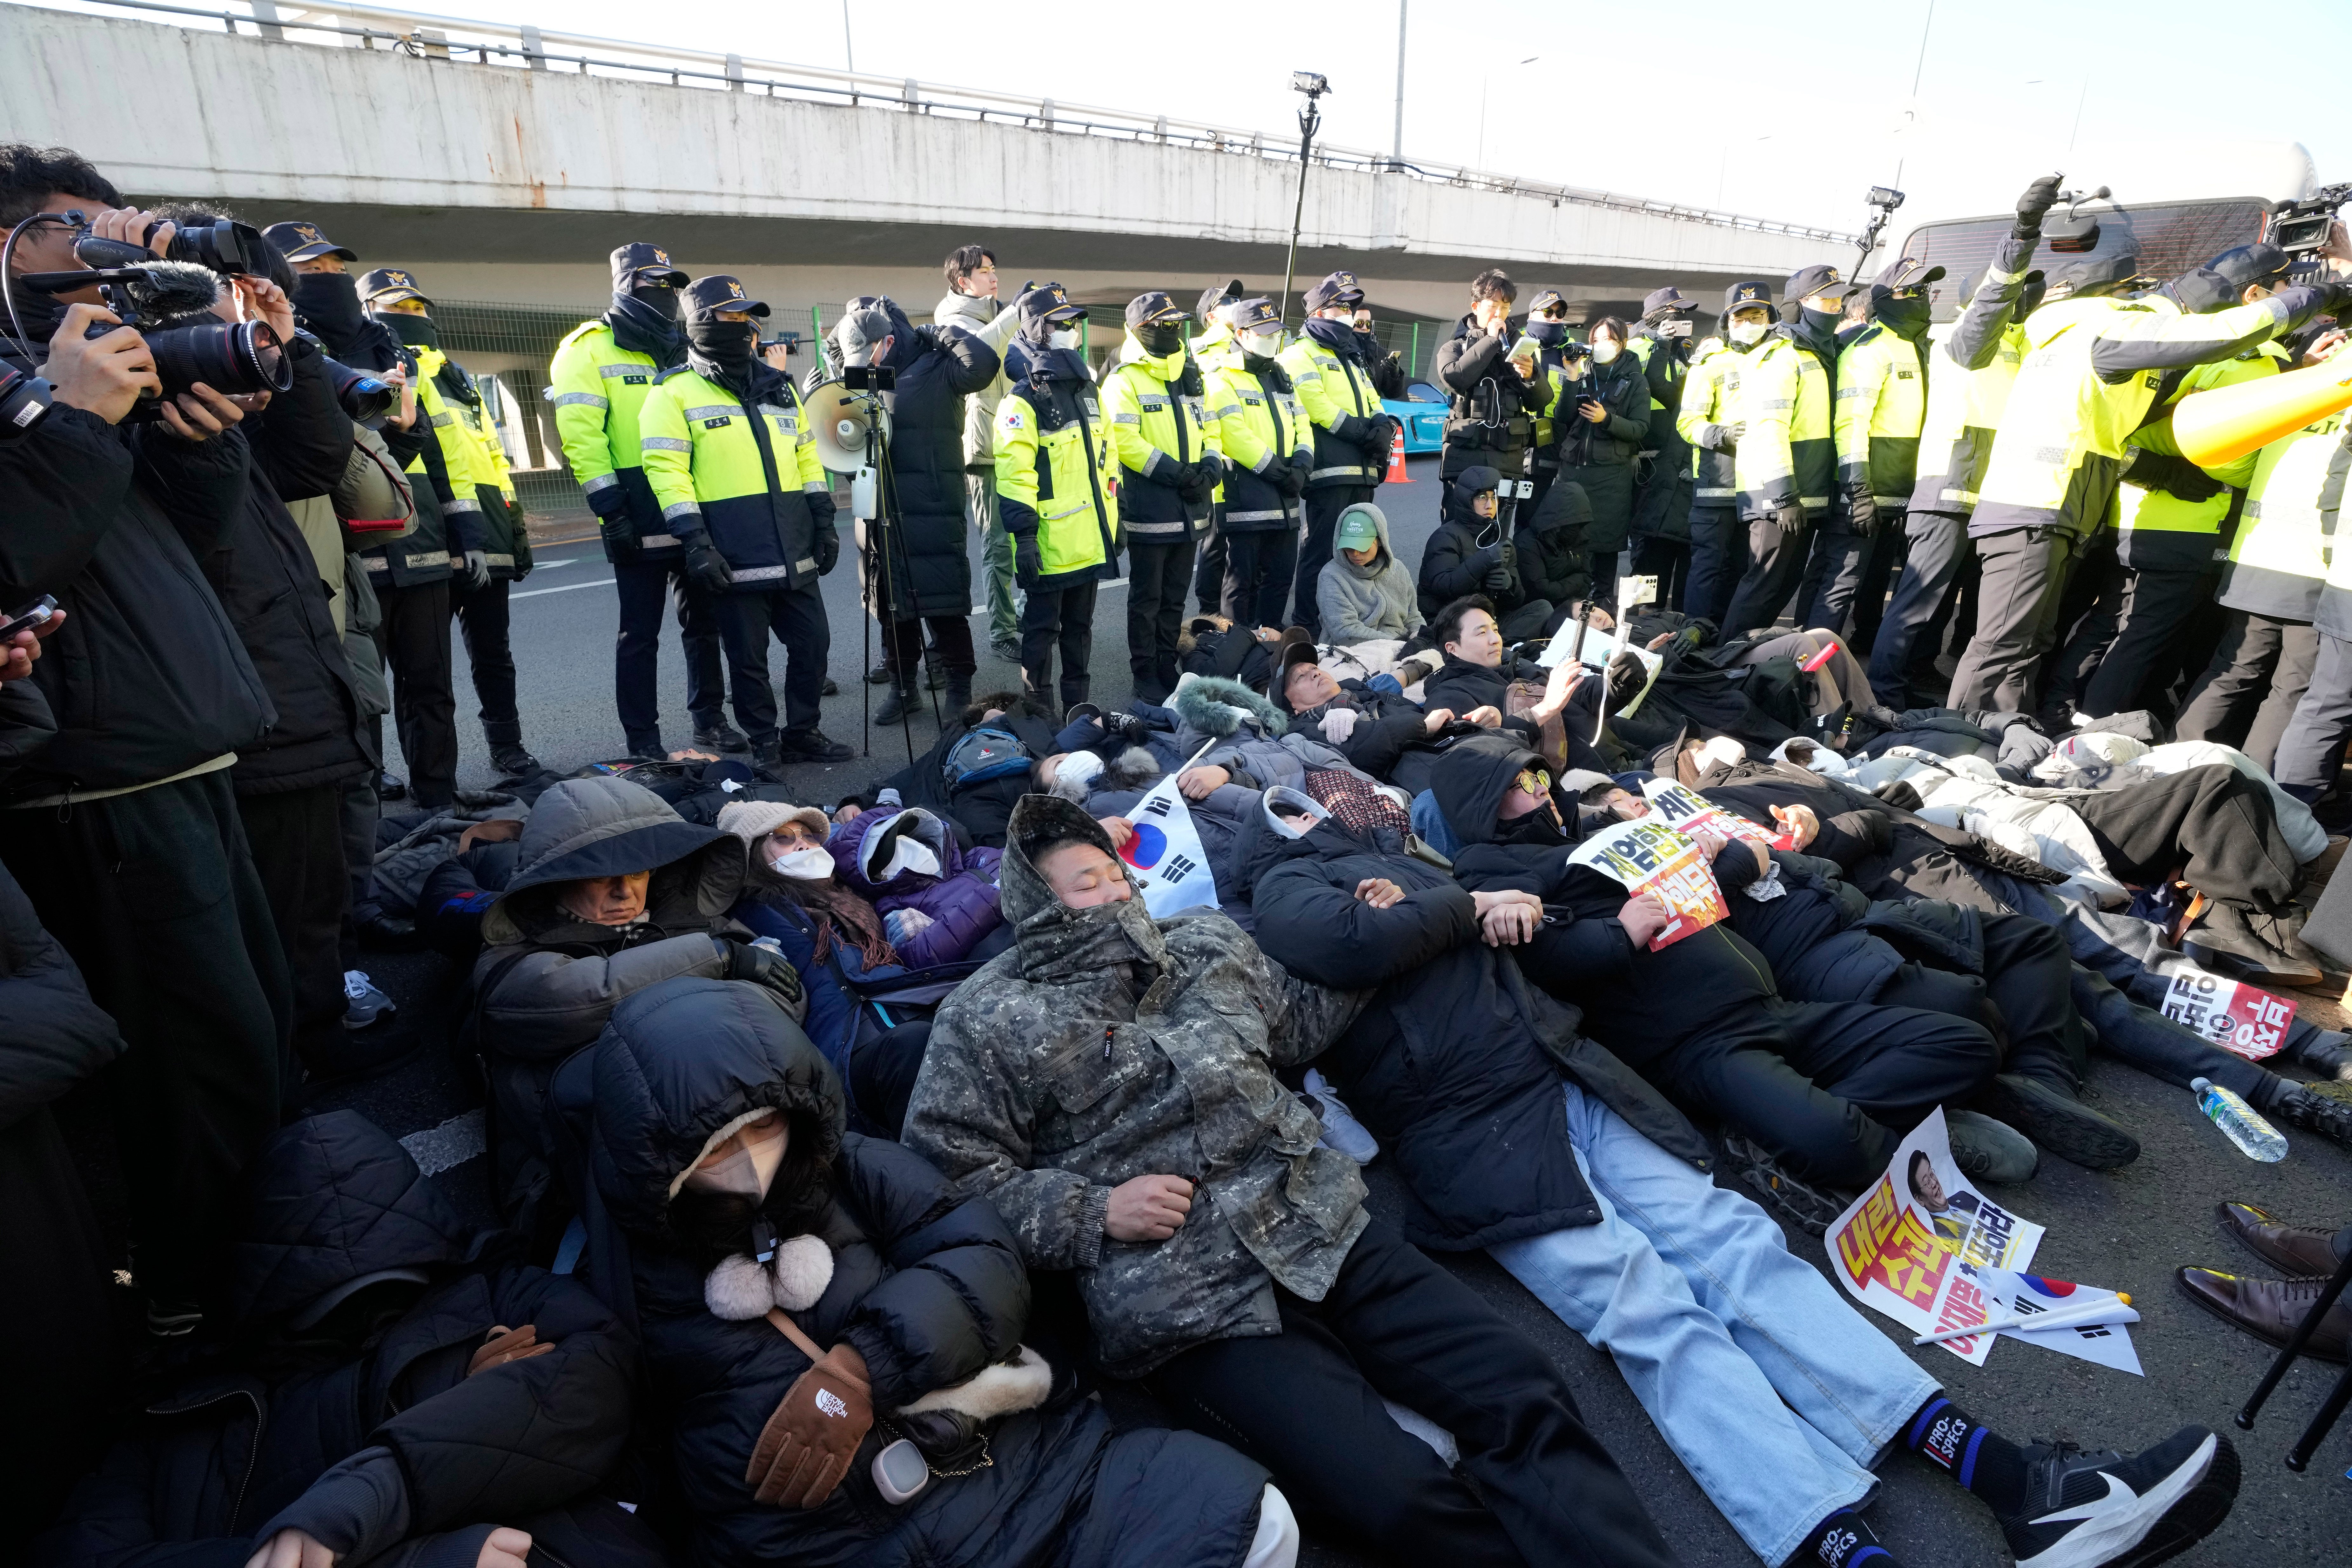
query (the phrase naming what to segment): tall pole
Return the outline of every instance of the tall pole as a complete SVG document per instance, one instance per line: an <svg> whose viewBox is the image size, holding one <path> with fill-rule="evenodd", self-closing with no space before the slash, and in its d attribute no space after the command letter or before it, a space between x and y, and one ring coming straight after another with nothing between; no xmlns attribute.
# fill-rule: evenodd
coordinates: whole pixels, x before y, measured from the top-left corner
<svg viewBox="0 0 2352 1568"><path fill-rule="evenodd" d="M1287 309L1295 275L1295 265L1303 215L1304 188L1314 134L1319 127L1319 111L1317 102L1318 94L1309 92L1307 104L1298 113L1302 135L1297 188L1282 295L1280 325L1286 329Z"/></svg>
<svg viewBox="0 0 2352 1568"><path fill-rule="evenodd" d="M854 52L849 0L843 0L845 68L854 79L855 73ZM857 102L857 92L853 79L851 86L851 100L854 107Z"/></svg>
<svg viewBox="0 0 2352 1568"><path fill-rule="evenodd" d="M1404 113L1408 0L1399 0L1399 41L1391 167L1402 170L1402 131Z"/></svg>

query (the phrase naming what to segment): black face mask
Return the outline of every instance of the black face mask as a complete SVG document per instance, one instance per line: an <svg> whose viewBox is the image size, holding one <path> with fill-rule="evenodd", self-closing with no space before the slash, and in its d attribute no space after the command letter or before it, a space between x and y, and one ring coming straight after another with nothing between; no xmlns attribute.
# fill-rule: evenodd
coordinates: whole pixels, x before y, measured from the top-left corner
<svg viewBox="0 0 2352 1568"><path fill-rule="evenodd" d="M375 320L390 327L401 342L412 348L440 349L437 324L428 316L395 311L379 314Z"/></svg>
<svg viewBox="0 0 2352 1568"><path fill-rule="evenodd" d="M669 287L644 286L627 289L628 296L654 314L667 320L676 321L679 315L680 299L678 289Z"/></svg>
<svg viewBox="0 0 2352 1568"><path fill-rule="evenodd" d="M291 300L303 323L332 352L341 353L354 343L365 330L366 319L358 297L355 279L345 273L317 272L296 275Z"/></svg>
<svg viewBox="0 0 2352 1568"><path fill-rule="evenodd" d="M1832 335L1843 321L1843 310L1823 311L1808 307L1800 307L1803 328L1808 335Z"/></svg>
<svg viewBox="0 0 2352 1568"><path fill-rule="evenodd" d="M1549 846L1564 846L1567 842L1566 835L1557 819L1553 809L1548 806L1541 806L1517 818L1497 821L1496 842L1507 844Z"/></svg>
<svg viewBox="0 0 2352 1568"><path fill-rule="evenodd" d="M1159 324L1145 324L1133 329L1138 341L1147 353L1155 358L1164 357L1180 351L1183 342L1181 329L1175 325Z"/></svg>
<svg viewBox="0 0 2352 1568"><path fill-rule="evenodd" d="M1890 331L1907 339L1916 339L1929 324L1932 308L1927 299L1889 299L1879 303L1874 310L1874 318Z"/></svg>
<svg viewBox="0 0 2352 1568"><path fill-rule="evenodd" d="M747 369L752 361L756 328L750 322L709 319L688 321L684 331L697 354L726 371Z"/></svg>
<svg viewBox="0 0 2352 1568"><path fill-rule="evenodd" d="M1540 321L1528 323L1526 333L1538 344L1547 348L1557 347L1566 340L1567 324L1561 321Z"/></svg>

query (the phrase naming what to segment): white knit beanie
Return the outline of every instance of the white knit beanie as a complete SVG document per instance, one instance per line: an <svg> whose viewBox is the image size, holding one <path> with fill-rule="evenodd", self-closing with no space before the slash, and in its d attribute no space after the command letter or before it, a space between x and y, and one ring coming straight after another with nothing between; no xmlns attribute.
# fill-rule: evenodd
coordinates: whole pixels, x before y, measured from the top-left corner
<svg viewBox="0 0 2352 1568"><path fill-rule="evenodd" d="M719 829L737 836L748 845L752 845L791 821L803 821L822 841L828 837L833 824L821 808L756 800L731 802L721 808L715 822Z"/></svg>

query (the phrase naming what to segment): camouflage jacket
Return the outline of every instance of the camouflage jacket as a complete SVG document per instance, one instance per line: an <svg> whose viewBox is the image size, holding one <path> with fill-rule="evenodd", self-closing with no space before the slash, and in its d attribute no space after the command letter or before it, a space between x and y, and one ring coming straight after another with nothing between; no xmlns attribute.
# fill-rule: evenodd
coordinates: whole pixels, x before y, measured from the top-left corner
<svg viewBox="0 0 2352 1568"><path fill-rule="evenodd" d="M1062 907L1031 861L1033 847L1076 837L1110 847L1099 826L1073 804L1031 795L1013 816L1001 869L1003 909L1018 942L960 986L937 1013L903 1137L964 1192L990 1195L1034 1268L1077 1270L1103 1367L1118 1376L1139 1376L1192 1345L1217 1339L1280 1333L1274 1285L1320 1300L1365 1224L1363 1184L1352 1161L1320 1146L1318 1114L1276 1079L1275 1068L1318 1055L1350 1023L1369 994L1330 990L1291 976L1221 913L1151 920L1140 897L1081 911ZM1121 1243L1104 1233L1111 1188L1152 1173L1183 1176L1197 1185L1188 1223L1163 1243Z"/></svg>

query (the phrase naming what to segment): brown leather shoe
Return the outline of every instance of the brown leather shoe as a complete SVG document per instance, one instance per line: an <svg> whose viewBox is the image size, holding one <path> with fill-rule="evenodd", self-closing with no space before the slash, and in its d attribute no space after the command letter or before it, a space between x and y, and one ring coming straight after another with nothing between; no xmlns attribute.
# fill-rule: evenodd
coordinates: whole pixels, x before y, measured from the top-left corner
<svg viewBox="0 0 2352 1568"><path fill-rule="evenodd" d="M2290 1225L2257 1205L2234 1201L2219 1204L2216 1211L2221 1232L2285 1275L2296 1278L2332 1276L2340 1261L2333 1247L2334 1230Z"/></svg>
<svg viewBox="0 0 2352 1568"><path fill-rule="evenodd" d="M2263 1280L2200 1268L2184 1268L2177 1270L2176 1279L2190 1300L2223 1320L2274 1346L2284 1347L2326 1283L2325 1279ZM2352 1343L2352 1295L2347 1295L2329 1310L2305 1347L2306 1356L2343 1363Z"/></svg>

